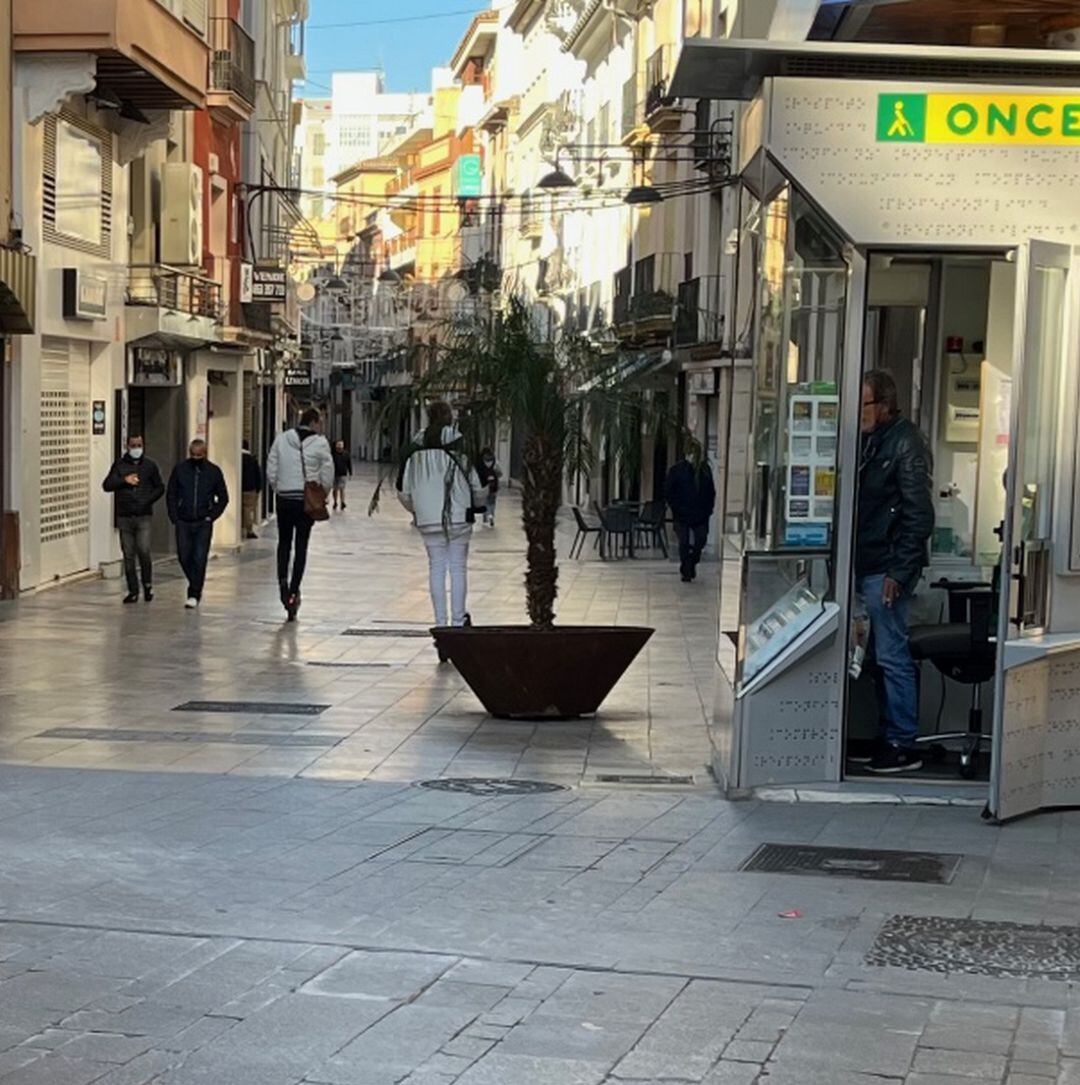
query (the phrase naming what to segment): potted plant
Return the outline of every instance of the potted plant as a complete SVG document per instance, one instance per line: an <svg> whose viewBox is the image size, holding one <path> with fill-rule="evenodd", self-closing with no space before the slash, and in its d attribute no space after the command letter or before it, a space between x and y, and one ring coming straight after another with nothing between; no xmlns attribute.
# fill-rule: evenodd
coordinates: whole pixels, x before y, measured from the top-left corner
<svg viewBox="0 0 1080 1085"><path fill-rule="evenodd" d="M513 298L503 313L445 326L438 349L429 350L428 367L411 386L392 390L380 414L390 433L402 432L402 419L415 419L417 407L438 398L453 401L467 446L474 455L501 423L513 423L522 439L521 518L527 542L525 592L528 625L502 626L438 627L431 629L438 647L452 662L491 715L504 718L569 718L594 713L652 635L652 628L556 625L558 571L556 531L565 478L587 468L592 460L591 431L604 433L610 452L629 464L639 463L642 429L661 431L664 413L634 390L626 387L587 339L569 335L550 345L536 335L530 306ZM379 506L377 489L371 511ZM401 450L401 463L410 450Z"/></svg>

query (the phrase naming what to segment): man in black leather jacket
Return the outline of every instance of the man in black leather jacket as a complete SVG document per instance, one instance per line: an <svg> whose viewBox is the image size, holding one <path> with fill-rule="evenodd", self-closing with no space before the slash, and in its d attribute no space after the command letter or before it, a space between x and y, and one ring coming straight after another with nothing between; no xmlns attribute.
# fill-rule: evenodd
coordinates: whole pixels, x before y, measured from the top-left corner
<svg viewBox="0 0 1080 1085"><path fill-rule="evenodd" d="M112 467L102 485L105 492L114 493L116 521L120 534L124 571L128 590L123 602L129 604L137 602L139 597L139 571L141 575L145 600L149 603L153 599L151 539L153 505L166 493L158 464L144 455L144 441L142 435L130 435L127 442L127 451Z"/></svg>
<svg viewBox="0 0 1080 1085"><path fill-rule="evenodd" d="M899 416L896 385L891 375L881 369L866 373L862 389L862 449L856 535L856 588L868 609L873 648L880 675L878 697L882 723L881 742L869 766L872 772L895 773L922 767L915 743L918 735L918 700L916 668L908 645L908 606L928 559L928 543L935 522L931 488L932 457L925 439L916 425Z"/></svg>

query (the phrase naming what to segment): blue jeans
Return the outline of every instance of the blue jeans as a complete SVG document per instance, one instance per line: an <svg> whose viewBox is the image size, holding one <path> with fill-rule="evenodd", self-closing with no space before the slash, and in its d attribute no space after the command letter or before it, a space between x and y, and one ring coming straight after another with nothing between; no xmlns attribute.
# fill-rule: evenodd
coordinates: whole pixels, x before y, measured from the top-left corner
<svg viewBox="0 0 1080 1085"><path fill-rule="evenodd" d="M918 735L918 692L916 668L909 649L907 620L910 597L905 593L888 608L883 601L884 574L856 578L856 590L864 600L870 619L870 641L880 675L878 679L878 701L884 738L893 745L905 748L913 747Z"/></svg>

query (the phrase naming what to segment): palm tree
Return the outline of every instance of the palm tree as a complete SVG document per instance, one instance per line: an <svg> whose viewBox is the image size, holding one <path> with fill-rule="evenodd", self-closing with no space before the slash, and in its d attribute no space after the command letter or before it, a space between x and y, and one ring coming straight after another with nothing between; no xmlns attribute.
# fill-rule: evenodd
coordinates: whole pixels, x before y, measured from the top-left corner
<svg viewBox="0 0 1080 1085"><path fill-rule="evenodd" d="M630 472L639 469L643 433L654 432L662 438L665 424L663 408L644 404L640 392L617 381L617 372L588 339L566 334L553 344L538 334L530 305L514 297L503 312L448 325L426 371L410 386L392 390L380 415L392 434L401 431L400 420L414 417L415 408L440 397L455 403L466 445L473 457L501 422L514 424L522 438L522 515L527 542L526 601L532 629L547 630L554 626L558 576L555 536L565 477L587 471L594 460L590 431L604 433L610 451ZM378 489L372 503L372 512L378 505Z"/></svg>

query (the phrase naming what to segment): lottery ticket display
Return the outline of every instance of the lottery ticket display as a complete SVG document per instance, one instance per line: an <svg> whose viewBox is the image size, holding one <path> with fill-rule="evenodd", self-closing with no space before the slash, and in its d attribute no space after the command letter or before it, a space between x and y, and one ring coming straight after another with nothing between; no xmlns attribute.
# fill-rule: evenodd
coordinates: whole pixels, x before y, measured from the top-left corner
<svg viewBox="0 0 1080 1085"><path fill-rule="evenodd" d="M789 546L812 547L827 547L831 542L836 486L836 461L839 406L836 394L796 394L791 395L788 431L787 477L784 544Z"/></svg>

